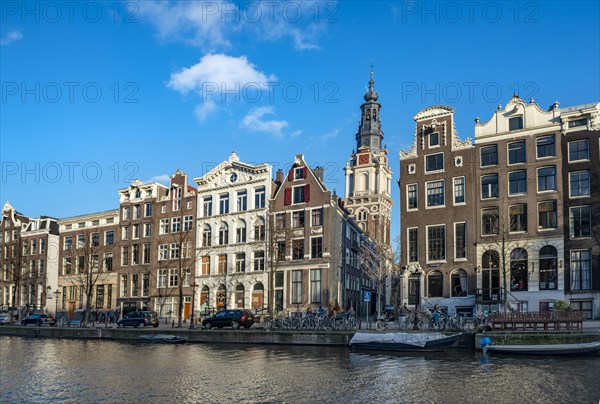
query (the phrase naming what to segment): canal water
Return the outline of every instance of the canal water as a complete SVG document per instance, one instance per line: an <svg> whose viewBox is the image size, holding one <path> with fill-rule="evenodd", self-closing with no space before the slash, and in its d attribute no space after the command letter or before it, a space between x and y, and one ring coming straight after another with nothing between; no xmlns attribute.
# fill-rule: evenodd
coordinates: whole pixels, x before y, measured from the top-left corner
<svg viewBox="0 0 600 404"><path fill-rule="evenodd" d="M199 402L376 403L598 403L600 398L600 361L598 356L585 358L547 358L523 357L487 358L471 351L452 351L448 353L402 354L353 352L344 348L289 346L212 345L204 344L160 345L161 344L0 337L0 403L65 402L89 403L93 402L170 403Z"/></svg>

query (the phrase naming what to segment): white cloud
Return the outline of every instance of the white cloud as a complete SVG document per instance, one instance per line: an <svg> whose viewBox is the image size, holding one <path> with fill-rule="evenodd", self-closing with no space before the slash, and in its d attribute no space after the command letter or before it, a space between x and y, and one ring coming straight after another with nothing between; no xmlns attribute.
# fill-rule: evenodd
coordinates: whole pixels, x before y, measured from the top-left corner
<svg viewBox="0 0 600 404"><path fill-rule="evenodd" d="M330 24L336 22L337 3L335 1L291 2L256 1L238 4L225 1L198 1L174 2L154 0L139 3L139 15L147 21L156 29L158 37L164 41L184 42L209 52L222 51L233 47L234 38L237 34L244 39L250 38L255 41L275 41L285 38L291 38L295 48L300 50L319 49L318 40Z"/></svg>
<svg viewBox="0 0 600 404"><path fill-rule="evenodd" d="M269 87L268 83L278 79L273 75L267 75L259 70L243 56L235 57L222 54L208 54L201 58L199 63L172 74L167 86L184 94L193 93L200 96L202 103L195 108L195 115L202 121L206 119L213 113L219 109L217 101L224 105L232 100L236 102L249 101L242 98L242 96L249 96L250 92L267 91ZM260 93L262 99L267 98Z"/></svg>
<svg viewBox="0 0 600 404"><path fill-rule="evenodd" d="M8 32L0 38L0 46L4 46L16 41L17 41L23 38L23 36L21 32L15 29L12 30Z"/></svg>
<svg viewBox="0 0 600 404"><path fill-rule="evenodd" d="M161 174L163 175L154 176L149 179L149 180L143 182L156 182L160 183L164 185L169 185L170 183L170 176L166 174Z"/></svg>
<svg viewBox="0 0 600 404"><path fill-rule="evenodd" d="M288 122L281 120L271 120L265 119L265 116L270 115L274 115L274 108L271 106L253 108L243 119L240 124L243 127L253 132L258 132L267 133L279 138L283 137L283 129L288 126ZM297 136L302 132L296 131L292 133L293 138Z"/></svg>

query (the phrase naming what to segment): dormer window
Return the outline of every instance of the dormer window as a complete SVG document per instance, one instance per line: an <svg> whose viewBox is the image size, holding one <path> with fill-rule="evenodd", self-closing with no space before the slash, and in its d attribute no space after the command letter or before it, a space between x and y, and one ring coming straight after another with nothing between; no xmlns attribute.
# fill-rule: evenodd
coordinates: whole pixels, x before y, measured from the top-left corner
<svg viewBox="0 0 600 404"><path fill-rule="evenodd" d="M429 135L429 147L439 147L440 145L440 139L439 134L438 132L434 132Z"/></svg>
<svg viewBox="0 0 600 404"><path fill-rule="evenodd" d="M304 167L294 168L294 179L296 180L303 179L305 178L305 174Z"/></svg>
<svg viewBox="0 0 600 404"><path fill-rule="evenodd" d="M509 131L518 130L523 129L523 117L521 116L517 116L519 117L514 117L509 119Z"/></svg>
<svg viewBox="0 0 600 404"><path fill-rule="evenodd" d="M138 188L135 192L135 198L140 198L141 196L141 192Z"/></svg>

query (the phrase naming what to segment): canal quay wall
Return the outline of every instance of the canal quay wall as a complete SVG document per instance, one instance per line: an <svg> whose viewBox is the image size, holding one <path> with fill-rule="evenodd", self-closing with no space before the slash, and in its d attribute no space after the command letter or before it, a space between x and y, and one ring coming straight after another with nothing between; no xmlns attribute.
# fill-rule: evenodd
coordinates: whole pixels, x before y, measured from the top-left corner
<svg viewBox="0 0 600 404"><path fill-rule="evenodd" d="M162 328L156 329L152 328L142 329L135 328L73 327L56 327L44 326L40 327L28 326L0 326L0 335L26 337L60 338L104 340L140 341L141 335L164 334L185 338L188 342L197 343L255 344L264 345L295 345L318 346L334 346L341 347L348 346L354 332L300 331L279 330L267 331L263 329L233 330L170 328ZM475 334L469 333L463 333L457 344L458 348L473 348L475 341Z"/></svg>
<svg viewBox="0 0 600 404"><path fill-rule="evenodd" d="M11 326L5 325L0 327L0 335L7 336L42 338L139 341L142 335L165 334L181 337L192 343L256 344L261 345L294 345L346 347L355 332L279 331L268 331L259 328L247 330L213 330L178 328L150 328L142 329L136 328L86 327ZM590 342L600 340L600 330L583 330L567 332L539 332L535 333L507 332L462 333L456 348L481 349L480 340L485 337L489 337L494 343L509 344L548 344Z"/></svg>

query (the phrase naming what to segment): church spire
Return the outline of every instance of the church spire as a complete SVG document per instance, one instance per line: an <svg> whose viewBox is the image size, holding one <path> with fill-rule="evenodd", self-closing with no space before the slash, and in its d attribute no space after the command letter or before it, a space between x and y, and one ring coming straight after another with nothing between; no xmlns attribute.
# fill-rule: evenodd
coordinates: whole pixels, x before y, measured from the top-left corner
<svg viewBox="0 0 600 404"><path fill-rule="evenodd" d="M361 119L356 137L357 145L357 149L364 147L369 147L372 152L378 152L381 147L381 142L383 138L383 133L381 130L381 125L379 112L382 106L377 102L378 98L378 94L375 90L374 86L375 84L373 70L373 64L371 63L370 79L368 89L364 96L365 101L361 106Z"/></svg>

